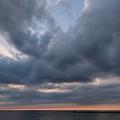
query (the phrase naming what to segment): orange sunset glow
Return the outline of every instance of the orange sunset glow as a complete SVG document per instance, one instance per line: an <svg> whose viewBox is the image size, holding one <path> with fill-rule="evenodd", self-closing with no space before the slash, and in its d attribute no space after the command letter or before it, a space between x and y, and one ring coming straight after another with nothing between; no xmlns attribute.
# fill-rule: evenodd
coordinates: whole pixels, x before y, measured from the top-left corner
<svg viewBox="0 0 120 120"><path fill-rule="evenodd" d="M77 106L69 104L67 105L64 104L60 105L52 104L54 105L44 105L41 107L33 107L29 106L15 107L8 107L10 108L5 107L0 109L1 110L120 110L120 105L96 105L88 106L90 105L86 106L79 106L75 105ZM48 106L50 107L47 107Z"/></svg>

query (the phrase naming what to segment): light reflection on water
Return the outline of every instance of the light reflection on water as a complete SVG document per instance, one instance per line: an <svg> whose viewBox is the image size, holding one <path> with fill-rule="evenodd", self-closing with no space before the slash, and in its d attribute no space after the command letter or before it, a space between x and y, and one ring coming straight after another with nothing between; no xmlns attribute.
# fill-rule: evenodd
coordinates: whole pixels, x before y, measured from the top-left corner
<svg viewBox="0 0 120 120"><path fill-rule="evenodd" d="M120 113L72 113L72 111L0 111L0 120L120 120Z"/></svg>

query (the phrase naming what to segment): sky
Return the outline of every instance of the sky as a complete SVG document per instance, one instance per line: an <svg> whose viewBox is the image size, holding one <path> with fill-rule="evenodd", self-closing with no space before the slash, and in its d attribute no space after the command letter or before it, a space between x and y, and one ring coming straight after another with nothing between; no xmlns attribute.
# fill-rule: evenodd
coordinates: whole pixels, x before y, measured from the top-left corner
<svg viewBox="0 0 120 120"><path fill-rule="evenodd" d="M0 109L23 109L34 110L32 109L41 110L86 110L93 109L97 110L108 109L120 109L120 12L120 0L0 0Z"/></svg>

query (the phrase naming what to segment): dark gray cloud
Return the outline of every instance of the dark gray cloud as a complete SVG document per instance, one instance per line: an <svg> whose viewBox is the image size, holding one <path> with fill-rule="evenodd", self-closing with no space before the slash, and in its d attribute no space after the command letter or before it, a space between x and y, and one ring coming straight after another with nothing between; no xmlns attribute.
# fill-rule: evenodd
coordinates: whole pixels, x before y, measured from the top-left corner
<svg viewBox="0 0 120 120"><path fill-rule="evenodd" d="M26 80L26 78L29 74L31 70L31 62L27 60L22 60L18 62L18 61L9 60L8 58L4 58L0 60L0 77L1 75L0 79L0 83L3 83L8 84L12 83L19 84L28 82ZM9 61L11 63L8 63L8 59Z"/></svg>
<svg viewBox="0 0 120 120"><path fill-rule="evenodd" d="M13 43L17 49L21 51L26 54L39 57L44 51L51 38L51 34L52 30L52 27L55 26L54 20L47 12L45 8L46 6L46 1L39 0L31 1L32 0L26 1L27 0L16 1L12 0L8 1L1 0L0 3L0 12L1 10L0 17L0 22L1 30L2 30L8 33L9 37L10 37L9 42ZM50 33L49 31L43 35L41 37L41 43L42 44L38 45L39 40L37 36L30 34L32 33L28 30L31 26L32 28L36 25L33 24L38 21L42 24L47 24L47 28L51 29Z"/></svg>
<svg viewBox="0 0 120 120"><path fill-rule="evenodd" d="M73 82L90 83L94 81L98 77L105 78L111 76L120 76L120 59L119 55L120 47L120 17L119 13L120 9L120 0L87 0L85 1L88 6L84 10L80 15L77 20L75 25L70 28L67 32L63 32L57 24L57 21L50 16L47 8L48 6L46 1L40 0L19 0L10 0L8 1L4 0L0 0L0 29L1 33L7 33L8 37L8 42L14 45L17 50L28 57L16 61L12 59L5 57L1 57L0 62L0 84L14 84L33 85L35 88L35 84L40 85L44 83L68 83ZM60 103L69 101L70 103L89 104L98 104L103 102L108 103L106 102L119 102L118 87L115 87L115 91L114 93L114 87L107 86L99 87L94 87L87 88L83 86L82 91L80 89L74 90L70 92L45 94L34 90L26 90L22 92L18 91L1 91L0 95L1 94L5 94L9 97L5 100L13 101L14 99L15 103L20 103L27 104L30 98L32 103ZM74 99L78 96L83 96L78 99ZM91 97L91 100L86 99L84 98ZM42 33L37 34L41 29ZM113 89L113 91L109 90L109 87ZM92 95L89 93L93 93Z"/></svg>
<svg viewBox="0 0 120 120"><path fill-rule="evenodd" d="M89 5L88 9L85 10L78 20L78 23L74 29L74 35L75 39L74 43L80 54L82 54L82 56L92 64L93 64L99 68L101 72L105 72L107 74L119 74L119 47L120 45L119 40L120 32L119 34L120 27L119 18L120 20L119 14L120 6L119 8L119 3L120 1L117 0L113 1L112 0L108 1L107 0L103 1L104 0L98 1L91 0L86 0Z"/></svg>
<svg viewBox="0 0 120 120"><path fill-rule="evenodd" d="M1 8L0 22L1 30L7 32L9 37L9 41L20 51L24 54L28 55L31 62L31 68L28 66L22 68L27 74L22 73L24 72L15 72L10 69L19 69L20 64L18 61L17 65L13 62L9 66L9 70L7 64L4 71L1 69L1 80L5 79L5 81L13 82L10 80L16 79L20 82L22 79L26 79L27 83L33 84L45 82L73 82L77 81L82 82L88 82L92 81L96 77L101 76L101 77L105 76L109 76L111 74L119 75L119 0L106 2L101 1L97 2L88 0L89 7L84 10L81 14L77 21L76 25L72 27L68 32L62 32L58 26L53 18L48 14L46 7L46 1L27 1L23 0L21 1L1 1L1 5L0 10ZM36 21L47 26L47 31L43 35L39 35L39 38L36 34L32 34L29 30L29 26L33 29ZM5 70L12 74L9 74L9 81L4 74ZM51 46L50 51L48 48ZM51 43L54 42L54 45ZM29 70L25 68L29 68ZM18 75L18 79L16 78Z"/></svg>

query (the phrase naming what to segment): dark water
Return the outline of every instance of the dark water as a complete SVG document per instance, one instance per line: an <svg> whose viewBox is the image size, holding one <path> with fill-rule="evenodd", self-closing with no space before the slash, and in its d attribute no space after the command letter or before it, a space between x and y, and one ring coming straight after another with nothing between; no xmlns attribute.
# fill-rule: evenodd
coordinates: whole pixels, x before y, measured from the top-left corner
<svg viewBox="0 0 120 120"><path fill-rule="evenodd" d="M0 111L0 120L120 120L120 113L72 113L72 111Z"/></svg>

